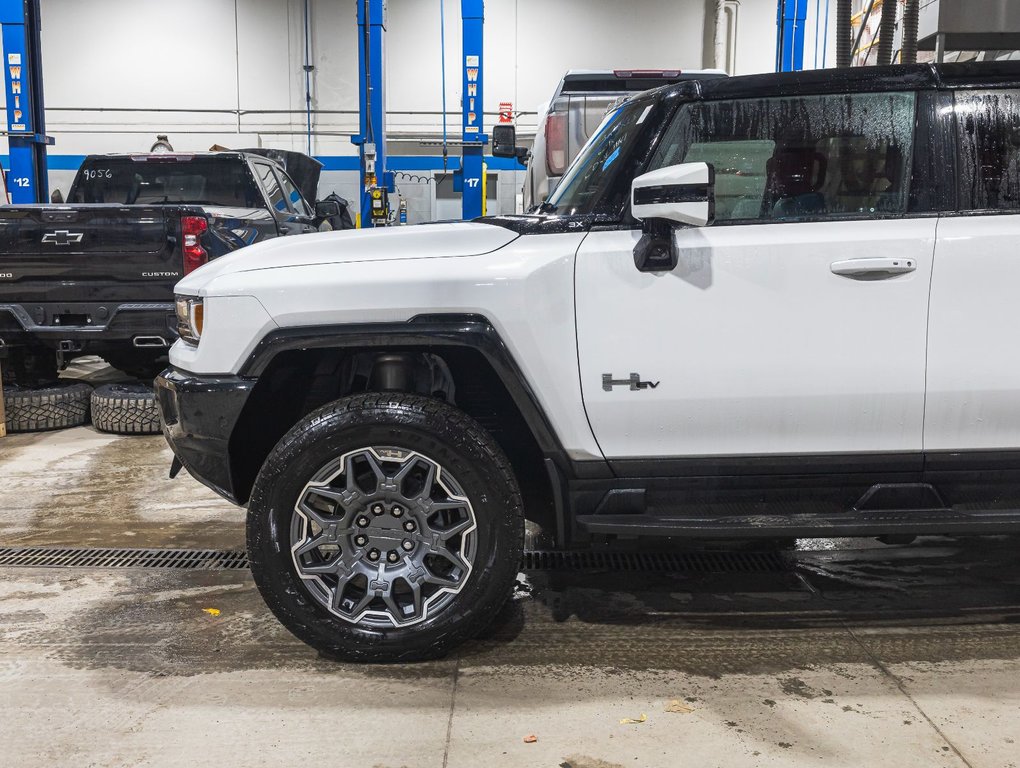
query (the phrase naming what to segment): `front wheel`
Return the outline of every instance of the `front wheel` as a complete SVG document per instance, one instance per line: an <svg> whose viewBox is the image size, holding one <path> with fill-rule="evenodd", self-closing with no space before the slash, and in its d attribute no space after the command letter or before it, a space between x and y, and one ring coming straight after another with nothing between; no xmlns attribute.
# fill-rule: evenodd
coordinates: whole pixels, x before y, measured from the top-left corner
<svg viewBox="0 0 1020 768"><path fill-rule="evenodd" d="M273 613L296 636L327 655L351 661L412 661L439 657L487 627L512 591L523 547L523 512L520 493L507 458L489 434L469 416L435 399L406 394L369 394L345 398L325 406L302 420L281 440L265 462L253 490L247 521L248 552L256 584Z"/></svg>

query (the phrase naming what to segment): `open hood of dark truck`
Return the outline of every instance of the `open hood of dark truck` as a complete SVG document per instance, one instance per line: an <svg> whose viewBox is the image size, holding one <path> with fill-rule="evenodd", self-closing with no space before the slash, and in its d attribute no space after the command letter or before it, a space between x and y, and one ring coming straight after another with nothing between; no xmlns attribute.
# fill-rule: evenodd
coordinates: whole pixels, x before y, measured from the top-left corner
<svg viewBox="0 0 1020 768"><path fill-rule="evenodd" d="M323 164L311 157L303 153L285 150L258 148L237 150L241 152L260 155L279 163L285 168L307 201L313 204L318 200L317 193L319 179Z"/></svg>

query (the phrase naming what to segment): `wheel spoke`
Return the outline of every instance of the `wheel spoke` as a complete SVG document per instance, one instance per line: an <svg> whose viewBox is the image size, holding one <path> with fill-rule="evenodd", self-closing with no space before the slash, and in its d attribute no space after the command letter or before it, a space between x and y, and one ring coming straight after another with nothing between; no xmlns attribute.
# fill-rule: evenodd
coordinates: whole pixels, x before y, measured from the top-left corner
<svg viewBox="0 0 1020 768"><path fill-rule="evenodd" d="M325 529L331 526L335 526L343 521L343 516L336 516L325 514L306 503L302 501L299 505L300 512L306 516L311 521L317 524L320 528Z"/></svg>
<svg viewBox="0 0 1020 768"><path fill-rule="evenodd" d="M460 555L448 549L441 549L433 553L445 559L456 567L461 570L462 578L469 570L469 566Z"/></svg>
<svg viewBox="0 0 1020 768"><path fill-rule="evenodd" d="M461 509L467 506L467 502L460 500L450 500L452 501L434 502L430 505L429 510L430 513L440 511L455 509Z"/></svg>
<svg viewBox="0 0 1020 768"><path fill-rule="evenodd" d="M412 615L416 617L422 615L422 595L421 584L414 582L405 581L411 589L412 605L413 610Z"/></svg>
<svg viewBox="0 0 1020 768"><path fill-rule="evenodd" d="M460 585L457 580L439 576L427 570L423 580L427 583L442 587L454 588Z"/></svg>
<svg viewBox="0 0 1020 768"><path fill-rule="evenodd" d="M420 496L426 499L430 498L435 482L437 474L436 465L431 462L429 462L426 476L423 482L423 487Z"/></svg>
<svg viewBox="0 0 1020 768"><path fill-rule="evenodd" d="M310 564L304 564L300 567L304 574L309 575L318 575L339 574L340 570L347 570L343 555L341 554L330 560L318 563Z"/></svg>
<svg viewBox="0 0 1020 768"><path fill-rule="evenodd" d="M341 491L325 486L313 486L308 488L308 493L316 495L333 502L338 506L342 506L344 501L344 495Z"/></svg>
<svg viewBox="0 0 1020 768"><path fill-rule="evenodd" d="M324 544L330 543L327 536L320 533L303 542L294 552L296 556L300 557L317 549Z"/></svg>
<svg viewBox="0 0 1020 768"><path fill-rule="evenodd" d="M363 455L371 470L376 477L376 488L387 480L386 474L378 461L371 451L366 451Z"/></svg>
<svg viewBox="0 0 1020 768"><path fill-rule="evenodd" d="M334 504L334 514L342 517L350 513L356 506L362 496L362 492L356 486L352 489L347 487L342 490L323 486L313 486L308 489L308 493L328 500Z"/></svg>
<svg viewBox="0 0 1020 768"><path fill-rule="evenodd" d="M372 591L367 591L365 595L361 598L349 612L353 616L357 616L370 605L375 596ZM334 597L335 609L340 610L339 603L340 597Z"/></svg>
<svg viewBox="0 0 1020 768"><path fill-rule="evenodd" d="M454 536L461 533L470 528L474 525L474 521L470 518L466 518L448 527L440 529L432 528L430 530L439 536L444 543Z"/></svg>
<svg viewBox="0 0 1020 768"><path fill-rule="evenodd" d="M404 614L397 603L393 594L392 583L391 586L382 596L382 598L394 619L398 621L404 617Z"/></svg>
<svg viewBox="0 0 1020 768"><path fill-rule="evenodd" d="M411 471L418 465L419 459L418 455L412 455L398 470L391 478L391 482L396 485L399 486Z"/></svg>

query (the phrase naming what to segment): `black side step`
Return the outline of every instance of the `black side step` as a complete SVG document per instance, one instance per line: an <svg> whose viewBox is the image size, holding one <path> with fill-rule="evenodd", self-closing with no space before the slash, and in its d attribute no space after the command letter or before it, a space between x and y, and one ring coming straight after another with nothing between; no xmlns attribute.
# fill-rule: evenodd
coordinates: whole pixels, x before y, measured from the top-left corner
<svg viewBox="0 0 1020 768"><path fill-rule="evenodd" d="M814 537L873 536L900 534L928 535L947 534L995 534L1020 533L1020 509L980 511L926 510L894 511L852 511L841 514L752 515L701 517L666 514L655 515L645 514L585 515L576 517L579 527L587 533L633 537L646 536L695 538Z"/></svg>

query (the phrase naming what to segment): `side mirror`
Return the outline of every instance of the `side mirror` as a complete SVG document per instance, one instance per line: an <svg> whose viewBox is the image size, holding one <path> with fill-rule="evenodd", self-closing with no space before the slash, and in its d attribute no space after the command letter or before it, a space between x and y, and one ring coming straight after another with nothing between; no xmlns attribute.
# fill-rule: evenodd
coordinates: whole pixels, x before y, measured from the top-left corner
<svg viewBox="0 0 1020 768"><path fill-rule="evenodd" d="M64 198L62 193L60 189L55 189L51 194L51 203L56 204L64 204Z"/></svg>
<svg viewBox="0 0 1020 768"><path fill-rule="evenodd" d="M340 216L341 213L339 204L333 200L323 200L315 203L315 215L317 219L327 219L336 216Z"/></svg>
<svg viewBox="0 0 1020 768"><path fill-rule="evenodd" d="M634 217L642 221L643 235L633 250L636 269L643 272L673 271L679 260L673 230L678 225L701 227L710 225L714 219L715 198L714 189L715 175L713 165L706 163L689 163L665 167L642 175L632 181L631 211Z"/></svg>
<svg viewBox="0 0 1020 768"><path fill-rule="evenodd" d="M709 163L698 162L669 166L646 173L634 179L632 183L631 210L635 218L644 222L655 219L662 219L678 224L699 227L709 226L713 222L715 213L715 168Z"/></svg>
<svg viewBox="0 0 1020 768"><path fill-rule="evenodd" d="M516 136L516 130L515 126L507 124L500 124L493 126L491 136L491 153L493 157L510 158L517 157Z"/></svg>

